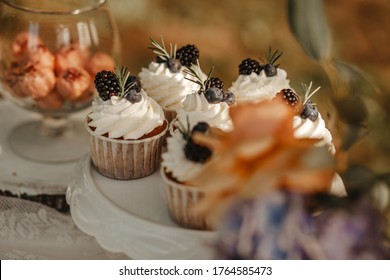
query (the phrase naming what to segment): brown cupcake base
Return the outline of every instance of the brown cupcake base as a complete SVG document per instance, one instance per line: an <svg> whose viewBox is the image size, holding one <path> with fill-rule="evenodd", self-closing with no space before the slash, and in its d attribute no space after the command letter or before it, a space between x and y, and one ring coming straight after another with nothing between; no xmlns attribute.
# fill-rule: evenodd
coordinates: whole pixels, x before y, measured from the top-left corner
<svg viewBox="0 0 390 280"><path fill-rule="evenodd" d="M172 220L180 226L191 229L204 230L212 230L213 227L210 221L206 215L202 215L194 211L194 209L201 201L205 194L205 192L195 187L186 185L178 182L172 179L162 168L161 171L161 175L163 179L166 184L166 194L168 210Z"/></svg>
<svg viewBox="0 0 390 280"><path fill-rule="evenodd" d="M92 162L95 169L104 176L115 179L126 180L135 179L145 177L153 173L159 166L161 159L161 151L165 138L168 124L165 120L162 129L156 130L159 134L136 140L129 140L113 139L95 134L93 130L86 124L87 131L90 133L90 150Z"/></svg>

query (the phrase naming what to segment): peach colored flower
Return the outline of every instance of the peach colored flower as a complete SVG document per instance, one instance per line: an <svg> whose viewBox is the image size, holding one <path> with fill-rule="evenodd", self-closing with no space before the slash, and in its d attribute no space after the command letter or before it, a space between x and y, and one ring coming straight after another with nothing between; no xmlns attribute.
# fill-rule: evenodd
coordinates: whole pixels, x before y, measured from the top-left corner
<svg viewBox="0 0 390 280"><path fill-rule="evenodd" d="M298 139L294 138L292 122L294 112L281 102L275 100L251 104L242 104L230 109L230 114L234 128L232 132L224 132L213 128L211 135L198 134L194 135L194 141L213 150L214 155L212 160L205 170L193 183L207 190L208 194L201 206L206 209L238 196L242 198L251 198L276 189L287 189L291 191L302 193L315 193L329 190L334 173L334 161L327 148L313 146L319 140L311 139Z"/></svg>

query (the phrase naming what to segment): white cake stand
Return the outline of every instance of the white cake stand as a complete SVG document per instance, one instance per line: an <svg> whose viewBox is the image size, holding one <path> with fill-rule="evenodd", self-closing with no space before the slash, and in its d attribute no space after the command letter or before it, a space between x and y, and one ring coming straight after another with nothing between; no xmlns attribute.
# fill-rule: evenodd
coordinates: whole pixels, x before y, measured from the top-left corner
<svg viewBox="0 0 390 280"><path fill-rule="evenodd" d="M161 190L165 187L158 171L145 178L127 181L114 180L105 177L96 172L91 163L90 157L86 156L80 162L76 169L73 181L67 190L67 201L70 205L71 215L76 225L84 232L94 236L102 247L111 252L122 252L134 259L213 259L211 243L215 237L215 232L184 229L179 227L170 219Z"/></svg>

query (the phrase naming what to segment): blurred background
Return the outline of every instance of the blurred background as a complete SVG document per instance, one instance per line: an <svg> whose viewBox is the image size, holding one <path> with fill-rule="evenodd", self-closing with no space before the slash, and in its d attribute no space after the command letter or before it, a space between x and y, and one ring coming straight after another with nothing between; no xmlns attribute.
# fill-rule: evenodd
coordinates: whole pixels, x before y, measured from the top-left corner
<svg viewBox="0 0 390 280"><path fill-rule="evenodd" d="M149 36L158 40L161 34L166 42L177 43L179 47L190 42L196 44L201 52L201 61L205 68L216 66L216 72L228 82L236 78L238 65L245 57L263 58L269 46L282 50L284 54L280 61L281 67L287 70L293 84L300 85L300 82L315 79L325 79L325 75L317 64L307 57L290 31L287 18L287 6L285 0L268 1L264 0L246 0L245 2L233 0L216 1L196 0L181 1L177 0L109 0L121 34L124 52L123 61L136 72L155 57L147 48L149 44ZM377 83L381 83L386 89L390 89L390 81L386 78L390 70L390 52L387 45L390 34L390 2L385 0L324 0L326 14L332 32L334 57L355 64L370 73Z"/></svg>
<svg viewBox="0 0 390 280"><path fill-rule="evenodd" d="M290 84L297 92L302 94L301 83L313 82L314 88L321 86L321 90L313 98L333 135L335 143L341 146L346 133L353 131L348 145L344 145L346 163L368 166L377 173L388 173L387 181L390 182L390 80L390 53L388 45L390 41L390 2L386 0L322 0L291 0L247 0L243 1L231 0L216 1L198 0L108 0L119 31L122 47L122 62L136 75L156 57L149 48L151 38L159 41L161 35L166 43L175 43L180 47L186 44L196 44L200 50L200 61L203 71L207 72L211 67L215 67L213 75L222 79L225 83L225 87L229 87L238 75L238 66L243 59L249 58L264 60L269 47L284 52L279 61L281 67L287 71ZM340 98L332 85L329 74L321 63L306 52L289 24L289 8L292 3L300 3L301 7L314 2L319 3L332 39L331 60L346 63L348 69L343 74L351 85L345 98ZM309 11L301 15L303 21L309 19L313 25L319 24L321 20L318 15ZM336 76L341 73L336 71Z"/></svg>
<svg viewBox="0 0 390 280"><path fill-rule="evenodd" d="M248 0L244 1L228 0L221 1L191 0L186 1L172 0L110 0L111 8L117 22L123 46L123 62L136 74L156 56L147 48L150 42L149 37L159 40L162 35L166 43L176 43L179 47L189 43L197 45L200 50L200 61L204 71L208 71L210 67L215 66L214 75L222 78L228 87L238 76L238 65L244 58L264 59L269 46L282 51L283 55L279 61L281 67L287 71L291 86L299 92L302 82L307 83L313 81L314 87L321 86L321 90L314 98L323 116L328 116L328 125L336 140L342 137L337 129L339 119L331 98L330 82L326 73L319 63L307 55L291 31L288 19L288 6L286 0ZM387 44L390 40L390 2L386 0L324 0L324 9L332 40L332 58L345 62L363 71L364 81L357 81L353 88L356 91L363 91L359 95L368 114L358 122L369 130L369 135L356 142L348 151L348 162L354 164L369 164L376 172L387 172L389 167L390 143L389 115L386 109L390 104L390 52ZM343 104L339 104L338 109L343 108ZM361 110L354 105L350 105L357 110Z"/></svg>

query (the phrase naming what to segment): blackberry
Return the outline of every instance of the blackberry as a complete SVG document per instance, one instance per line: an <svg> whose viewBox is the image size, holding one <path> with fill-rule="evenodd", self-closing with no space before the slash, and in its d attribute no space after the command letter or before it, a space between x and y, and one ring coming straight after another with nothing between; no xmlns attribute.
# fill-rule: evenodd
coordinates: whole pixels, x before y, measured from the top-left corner
<svg viewBox="0 0 390 280"><path fill-rule="evenodd" d="M209 127L209 125L205 122L200 122L198 123L193 127L192 132L199 132L206 133L208 131Z"/></svg>
<svg viewBox="0 0 390 280"><path fill-rule="evenodd" d="M301 118L305 119L307 118L314 122L315 121L316 121L319 115L318 109L316 107L310 100L307 100L303 106L303 109L301 114L300 115Z"/></svg>
<svg viewBox="0 0 390 280"><path fill-rule="evenodd" d="M223 91L218 88L214 87L210 87L212 88L208 88L204 93L205 98L207 99L208 103L212 104L216 104L222 102L223 98Z"/></svg>
<svg viewBox="0 0 390 280"><path fill-rule="evenodd" d="M187 67L190 67L193 63L194 65L199 57L199 52L198 48L194 45L187 44L187 45L181 48L176 51L176 58L180 60L181 64Z"/></svg>
<svg viewBox="0 0 390 280"><path fill-rule="evenodd" d="M109 99L111 96L116 95L116 96L120 93L121 89L117 77L114 72L104 70L97 73L94 80L96 90L98 91L99 95L104 101Z"/></svg>
<svg viewBox="0 0 390 280"><path fill-rule="evenodd" d="M257 73L255 74L260 74L262 67L258 61L248 58L244 60L243 60L238 67L239 67L239 75L249 75L253 72Z"/></svg>
<svg viewBox="0 0 390 280"><path fill-rule="evenodd" d="M235 103L235 96L232 92L228 91L224 91L226 92L223 92L223 97L222 102L224 102L228 104L229 105L231 105Z"/></svg>
<svg viewBox="0 0 390 280"><path fill-rule="evenodd" d="M139 78L133 75L129 75L127 79L125 84L125 88L129 88L127 87L131 86L130 90L133 89L137 92L140 92L142 88L141 82L140 82Z"/></svg>
<svg viewBox="0 0 390 280"><path fill-rule="evenodd" d="M205 84L205 88L206 90L213 87L218 88L218 89L223 90L224 86L224 82L218 78L212 77L207 80Z"/></svg>
<svg viewBox="0 0 390 280"><path fill-rule="evenodd" d="M300 100L298 95L291 89L282 89L281 91L277 93L276 98L280 98L284 103L290 106L295 109L299 107Z"/></svg>
<svg viewBox="0 0 390 280"><path fill-rule="evenodd" d="M195 132L200 133L207 133L209 129L209 125L205 122L199 122L193 127L191 131L183 132L183 136L186 141L184 148L185 157L189 160L194 162L203 163L207 161L211 156L212 155L212 151L208 148L204 146L194 143L192 137Z"/></svg>
<svg viewBox="0 0 390 280"><path fill-rule="evenodd" d="M167 66L170 71L170 72L175 73L181 72L180 71L180 70L182 66L182 65L179 59L173 58L169 58L171 59L168 59L166 63L167 63Z"/></svg>
<svg viewBox="0 0 390 280"><path fill-rule="evenodd" d="M212 154L211 150L204 146L194 143L192 139L190 138L186 144L184 148L185 155L187 159L192 161L194 162L203 163L207 161L211 156Z"/></svg>

